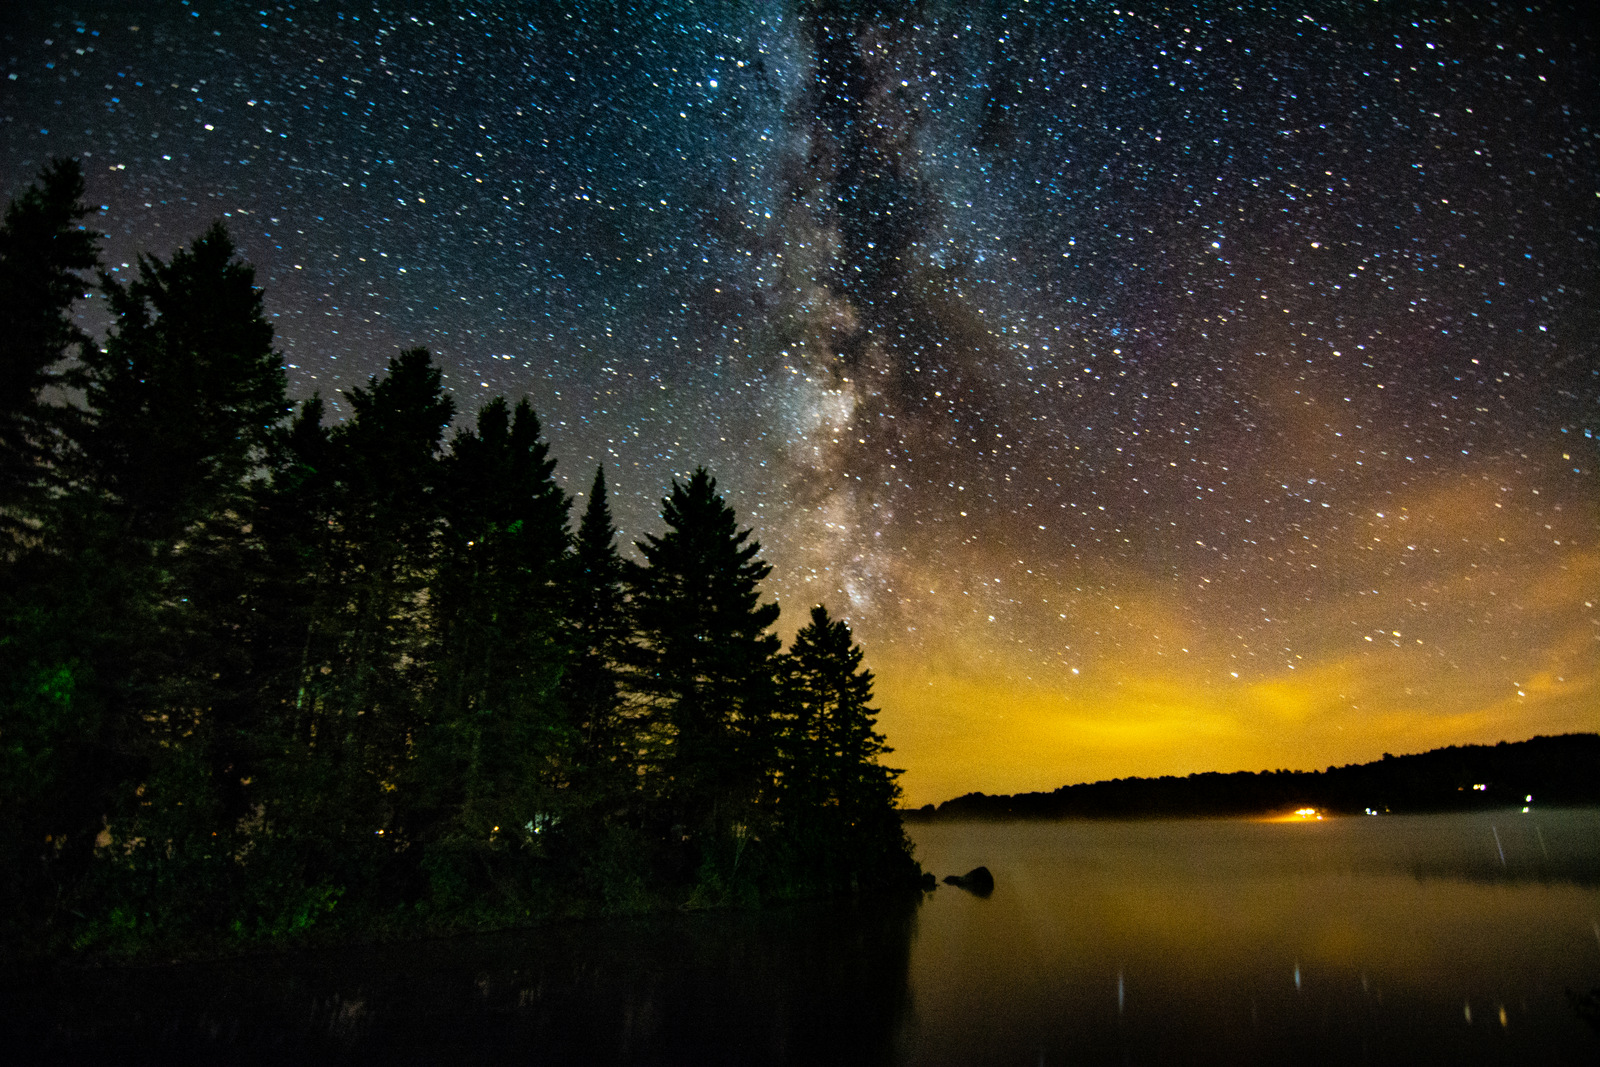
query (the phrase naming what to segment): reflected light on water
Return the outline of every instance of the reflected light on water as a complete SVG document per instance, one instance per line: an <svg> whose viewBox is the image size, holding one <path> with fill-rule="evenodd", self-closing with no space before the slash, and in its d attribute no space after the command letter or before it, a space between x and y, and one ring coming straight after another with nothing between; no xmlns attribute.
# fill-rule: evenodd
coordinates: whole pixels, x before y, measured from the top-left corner
<svg viewBox="0 0 1600 1067"><path fill-rule="evenodd" d="M988 896L943 886L921 901L862 898L825 905L564 924L523 933L268 956L177 967L99 967L10 974L0 959L0 1044L12 1062L281 1062L685 1064L732 1063L930 1067L1036 1063L1332 1064L1359 1063L1595 1063L1600 1034L1589 1029L1600 966L1600 810L1318 819L1315 808L1272 821L915 824L910 830L925 868L941 873L988 867L996 884Z"/></svg>
<svg viewBox="0 0 1600 1067"><path fill-rule="evenodd" d="M940 889L920 910L909 970L913 1004L902 1063L908 1067L979 1062L1398 1063L1592 1062L1599 1044L1564 992L1600 986L1600 811L1545 812L1508 822L1504 815L1342 817L1304 808L1269 819L1174 822L934 823L911 827L921 861L939 872L986 863L997 884L987 901ZM1115 1009L1104 995L1107 973L1118 976Z"/></svg>

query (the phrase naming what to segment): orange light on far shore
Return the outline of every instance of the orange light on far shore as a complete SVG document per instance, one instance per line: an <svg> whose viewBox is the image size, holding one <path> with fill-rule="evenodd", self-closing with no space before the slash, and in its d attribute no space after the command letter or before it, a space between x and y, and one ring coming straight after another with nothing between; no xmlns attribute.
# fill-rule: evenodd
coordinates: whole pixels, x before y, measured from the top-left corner
<svg viewBox="0 0 1600 1067"><path fill-rule="evenodd" d="M1289 813L1276 816L1269 816L1261 821L1278 823L1291 822L1295 823L1311 821L1323 821L1324 814L1314 807L1304 807Z"/></svg>

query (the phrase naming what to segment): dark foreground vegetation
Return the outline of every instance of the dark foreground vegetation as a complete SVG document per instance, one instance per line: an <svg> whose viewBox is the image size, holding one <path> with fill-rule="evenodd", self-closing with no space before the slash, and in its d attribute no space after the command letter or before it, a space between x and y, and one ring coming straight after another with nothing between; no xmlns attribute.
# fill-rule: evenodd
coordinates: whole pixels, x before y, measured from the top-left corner
<svg viewBox="0 0 1600 1067"><path fill-rule="evenodd" d="M1055 791L1009 795L973 793L907 813L908 820L961 819L1170 818L1268 815L1310 807L1329 814L1388 814L1474 811L1535 803L1541 807L1600 805L1600 734L1539 736L1526 741L1488 746L1455 746L1358 765L1330 767L1325 771L1276 771L1195 774L1185 777L1129 778L1059 787Z"/></svg>
<svg viewBox="0 0 1600 1067"><path fill-rule="evenodd" d="M0 942L24 951L212 952L265 943L504 926L553 915L739 905L919 883L895 805L899 792L871 706L872 679L848 628L817 607L786 652L770 629L779 613L758 588L769 569L704 470L671 487L661 532L637 542L640 563L619 556L600 471L575 523L531 407L494 398L463 421L426 350L404 351L378 376L344 394L350 417L330 428L318 396L293 406L253 274L219 225L165 260L142 255L131 279L101 272L76 164L57 162L11 204L0 230ZM95 272L111 316L103 343L84 335L71 317Z"/></svg>

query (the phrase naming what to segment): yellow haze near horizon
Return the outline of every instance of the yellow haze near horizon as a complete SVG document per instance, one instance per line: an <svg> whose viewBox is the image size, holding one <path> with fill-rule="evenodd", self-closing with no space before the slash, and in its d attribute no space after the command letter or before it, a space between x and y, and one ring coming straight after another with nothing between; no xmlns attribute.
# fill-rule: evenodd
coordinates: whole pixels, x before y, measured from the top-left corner
<svg viewBox="0 0 1600 1067"><path fill-rule="evenodd" d="M1107 664L1057 684L1011 678L995 680L940 669L926 662L884 662L878 676L879 723L895 750L886 762L906 770L901 780L908 806L936 803L968 792L1009 793L1051 790L1062 785L1122 777L1279 769L1319 769L1456 744L1485 744L1600 728L1600 681L1592 665L1581 677L1535 672L1519 691L1476 684L1471 677L1421 684L1415 657L1367 655L1265 677L1216 680L1139 669L1137 664Z"/></svg>

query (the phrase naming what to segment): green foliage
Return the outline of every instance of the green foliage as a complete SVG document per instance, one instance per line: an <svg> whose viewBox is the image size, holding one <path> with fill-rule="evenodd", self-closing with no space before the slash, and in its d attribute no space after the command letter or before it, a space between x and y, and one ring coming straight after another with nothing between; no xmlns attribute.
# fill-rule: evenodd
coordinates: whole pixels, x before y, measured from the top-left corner
<svg viewBox="0 0 1600 1067"><path fill-rule="evenodd" d="M56 164L12 205L0 230L0 317L7 330L0 413L6 546L0 590L0 940L10 948L128 954L198 952L321 938L491 927L557 914L754 905L764 900L912 882L916 871L893 806L898 795L873 718L870 676L847 628L818 608L787 655L772 630L779 608L761 598L769 568L704 469L674 486L663 504L664 533L637 542L641 564L620 557L601 470L575 529L532 407L494 398L448 437L457 410L428 351L411 348L346 397L350 417L331 428L318 395L293 408L253 274L219 225L165 261L145 255L130 282L101 278L112 316L102 348L71 326L71 305L96 257L75 164ZM83 408L49 407L42 393L63 384L82 387ZM75 378L61 368L75 345L82 350Z"/></svg>

